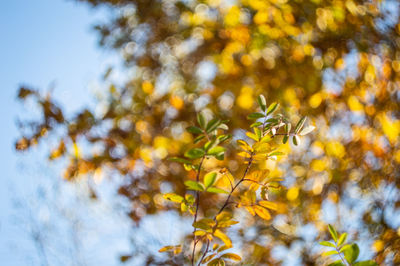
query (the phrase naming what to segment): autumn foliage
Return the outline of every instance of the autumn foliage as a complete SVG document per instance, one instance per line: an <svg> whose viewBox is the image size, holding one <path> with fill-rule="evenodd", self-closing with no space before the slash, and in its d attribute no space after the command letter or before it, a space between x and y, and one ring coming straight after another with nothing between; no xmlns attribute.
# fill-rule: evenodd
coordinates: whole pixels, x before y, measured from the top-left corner
<svg viewBox="0 0 400 266"><path fill-rule="evenodd" d="M250 265L277 265L287 258L274 256L274 249L280 246L305 265L319 265L329 261L311 246L304 230L311 232L313 244L328 238L327 219L340 231L346 231L350 239L366 243L366 254L380 264L400 264L400 197L400 48L399 6L397 1L251 0L226 1L222 0L190 1L130 0L80 0L94 6L104 6L115 12L108 22L96 26L101 46L119 53L124 63L123 81L114 79L115 68L108 69L104 76L104 91L96 110L87 108L73 115L65 114L62 107L51 96L28 87L21 88L18 97L36 102L43 115L36 120L22 123L22 136L16 143L16 149L25 150L43 142L53 133L59 143L49 150L49 160L61 159L69 162L63 176L69 181L117 174L124 182L117 192L130 200L132 208L127 215L139 226L143 217L178 209L182 219L190 217L195 231L178 243L162 248L166 253L148 250L146 264L179 265L207 260L222 264L237 260ZM299 136L312 130L310 126L317 127L310 135ZM233 252L226 249L231 245L239 247ZM136 257L135 249L125 260ZM249 169L254 161L258 169Z"/></svg>

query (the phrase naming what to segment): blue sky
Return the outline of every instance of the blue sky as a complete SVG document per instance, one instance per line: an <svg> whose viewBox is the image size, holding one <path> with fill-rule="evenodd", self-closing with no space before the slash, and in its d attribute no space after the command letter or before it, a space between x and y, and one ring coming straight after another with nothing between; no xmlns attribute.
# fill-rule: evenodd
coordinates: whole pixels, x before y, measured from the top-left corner
<svg viewBox="0 0 400 266"><path fill-rule="evenodd" d="M90 83L98 78L106 67L104 62L109 62L110 55L101 50L97 46L96 34L92 31L92 26L105 16L105 12L91 9L87 6L70 1L60 0L13 0L0 3L2 14L0 18L0 85L1 134L0 143L1 150L0 155L1 168L0 185L0 260L2 265L35 265L35 261L22 254L35 251L24 233L18 233L19 229L12 218L16 211L11 201L29 190L27 183L40 174L19 170L21 161L29 161L34 164L44 158L39 158L37 154L20 155L15 153L13 146L18 134L15 122L17 116L22 117L31 110L25 108L15 100L18 87L22 84L27 84L35 88L45 90L54 85L57 98L61 100L70 112L91 101L92 97L88 89Z"/></svg>

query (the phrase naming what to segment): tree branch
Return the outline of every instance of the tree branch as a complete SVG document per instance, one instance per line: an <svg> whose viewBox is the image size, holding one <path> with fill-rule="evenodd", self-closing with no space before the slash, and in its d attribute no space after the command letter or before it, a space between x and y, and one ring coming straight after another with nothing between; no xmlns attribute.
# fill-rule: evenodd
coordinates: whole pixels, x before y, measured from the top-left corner
<svg viewBox="0 0 400 266"><path fill-rule="evenodd" d="M198 228L194 227L193 236L194 246L193 246L191 262L192 266L194 266L194 259L197 242L195 233L197 229ZM197 220L198 212L200 199L200 195L199 191L196 191L196 207L195 211L193 225ZM204 155L201 160L199 166L196 176L196 182L199 182L200 174L202 165L204 161L205 157L205 155Z"/></svg>

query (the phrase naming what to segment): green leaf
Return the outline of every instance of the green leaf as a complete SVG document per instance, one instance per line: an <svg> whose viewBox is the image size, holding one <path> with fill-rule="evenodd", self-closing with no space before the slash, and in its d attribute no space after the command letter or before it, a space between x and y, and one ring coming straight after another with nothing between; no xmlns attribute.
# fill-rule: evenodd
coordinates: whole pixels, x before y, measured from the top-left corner
<svg viewBox="0 0 400 266"><path fill-rule="evenodd" d="M296 145L296 146L300 144L300 138L296 135L294 135L292 139L294 145Z"/></svg>
<svg viewBox="0 0 400 266"><path fill-rule="evenodd" d="M221 124L221 120L219 119L213 119L211 120L207 123L206 130L207 133L210 133L216 129L217 129L217 127Z"/></svg>
<svg viewBox="0 0 400 266"><path fill-rule="evenodd" d="M216 128L224 130L228 130L230 128L225 124L221 124Z"/></svg>
<svg viewBox="0 0 400 266"><path fill-rule="evenodd" d="M204 116L201 112L197 114L197 120L200 127L204 129L205 127L205 120Z"/></svg>
<svg viewBox="0 0 400 266"><path fill-rule="evenodd" d="M184 199L183 197L174 193L167 193L163 195L164 198L170 201L178 203L181 203Z"/></svg>
<svg viewBox="0 0 400 266"><path fill-rule="evenodd" d="M185 200L190 204L192 204L196 201L195 200L194 196L190 194L186 194L185 196Z"/></svg>
<svg viewBox="0 0 400 266"><path fill-rule="evenodd" d="M359 253L359 248L357 244L351 244L350 247L343 250L343 253L347 262L349 262L351 264L357 260Z"/></svg>
<svg viewBox="0 0 400 266"><path fill-rule="evenodd" d="M204 176L204 185L206 188L210 187L214 184L216 180L217 174L216 172L212 172L207 174Z"/></svg>
<svg viewBox="0 0 400 266"><path fill-rule="evenodd" d="M216 159L221 161L224 160L224 152L221 152L221 153L214 155Z"/></svg>
<svg viewBox="0 0 400 266"><path fill-rule="evenodd" d="M347 233L343 233L339 238L338 242L338 246L340 246L346 242L347 237Z"/></svg>
<svg viewBox="0 0 400 266"><path fill-rule="evenodd" d="M257 101L262 111L265 112L266 108L266 100L264 96L263 95L259 95L257 98Z"/></svg>
<svg viewBox="0 0 400 266"><path fill-rule="evenodd" d="M221 143L227 140L233 136L229 134L227 135L221 135L217 137L217 140Z"/></svg>
<svg viewBox="0 0 400 266"><path fill-rule="evenodd" d="M335 229L332 225L329 224L328 227L328 229L334 241L337 242L337 237L338 237L337 233Z"/></svg>
<svg viewBox="0 0 400 266"><path fill-rule="evenodd" d="M195 181L189 180L184 182L184 184L189 188L187 189L199 191L204 191L204 189L203 185Z"/></svg>
<svg viewBox="0 0 400 266"><path fill-rule="evenodd" d="M254 129L253 127L253 130L259 141L261 138L261 134L262 136L261 130L259 128L255 127Z"/></svg>
<svg viewBox="0 0 400 266"><path fill-rule="evenodd" d="M366 260L368 261L362 261L354 263L353 266L378 266L378 265L375 261L371 260Z"/></svg>
<svg viewBox="0 0 400 266"><path fill-rule="evenodd" d="M205 155L205 153L203 149L198 148L194 148L190 150L185 153L184 156L190 159L195 159L200 158Z"/></svg>
<svg viewBox="0 0 400 266"><path fill-rule="evenodd" d="M228 194L230 193L222 189L215 187L210 187L205 191L212 193L221 193Z"/></svg>
<svg viewBox="0 0 400 266"><path fill-rule="evenodd" d="M348 245L344 245L344 246L340 248L339 252L342 252L346 249L351 248L351 244L346 244Z"/></svg>
<svg viewBox="0 0 400 266"><path fill-rule="evenodd" d="M225 152L225 148L221 146L216 146L212 148L208 151L209 156L210 155L217 155L221 153Z"/></svg>
<svg viewBox="0 0 400 266"><path fill-rule="evenodd" d="M285 131L288 136L290 133L291 128L291 124L290 123L286 123L285 126Z"/></svg>
<svg viewBox="0 0 400 266"><path fill-rule="evenodd" d="M194 139L194 144L196 144L202 140L202 139L206 137L203 135L201 135L197 137Z"/></svg>
<svg viewBox="0 0 400 266"><path fill-rule="evenodd" d="M256 127L258 127L262 125L264 123L260 122L256 122L250 125L251 128Z"/></svg>
<svg viewBox="0 0 400 266"><path fill-rule="evenodd" d="M276 151L274 152L273 152L268 155L269 157L274 156L280 156L285 154L282 152Z"/></svg>
<svg viewBox="0 0 400 266"><path fill-rule="evenodd" d="M265 115L261 113L259 113L255 112L257 113L252 113L247 116L247 119L253 120L251 119L256 119L265 117Z"/></svg>
<svg viewBox="0 0 400 266"><path fill-rule="evenodd" d="M302 117L299 121L295 127L294 133L297 134L302 128L306 120L306 117Z"/></svg>
<svg viewBox="0 0 400 266"><path fill-rule="evenodd" d="M168 160L173 162L177 162L187 164L191 164L191 161L181 158L175 157L171 157L173 158L169 158Z"/></svg>
<svg viewBox="0 0 400 266"><path fill-rule="evenodd" d="M345 266L347 265L343 264L341 260L338 260L334 262L329 264L328 266Z"/></svg>
<svg viewBox="0 0 400 266"><path fill-rule="evenodd" d="M322 253L322 256L329 256L334 255L339 253L335 250L330 250L332 251L329 251Z"/></svg>
<svg viewBox="0 0 400 266"><path fill-rule="evenodd" d="M289 138L288 134L287 136L286 134L283 138L283 144L286 144Z"/></svg>
<svg viewBox="0 0 400 266"><path fill-rule="evenodd" d="M204 218L200 220L194 223L193 222L193 227L205 230L211 230L214 225L216 224L214 220L206 218Z"/></svg>
<svg viewBox="0 0 400 266"><path fill-rule="evenodd" d="M266 115L268 115L275 111L277 108L279 104L275 102L273 103L268 107Z"/></svg>
<svg viewBox="0 0 400 266"><path fill-rule="evenodd" d="M210 140L204 144L204 150L207 151L211 148L218 144L216 140L217 139L213 139L211 140Z"/></svg>
<svg viewBox="0 0 400 266"><path fill-rule="evenodd" d="M299 135L303 136L310 133L311 132L315 129L315 126L309 125L311 126L308 126L304 128L300 131Z"/></svg>
<svg viewBox="0 0 400 266"><path fill-rule="evenodd" d="M327 241L323 241L319 243L320 245L324 246L331 247L335 248L336 246L332 243Z"/></svg>
<svg viewBox="0 0 400 266"><path fill-rule="evenodd" d="M186 129L186 130L191 133L196 134L202 134L203 132L201 129L195 126L191 126Z"/></svg>

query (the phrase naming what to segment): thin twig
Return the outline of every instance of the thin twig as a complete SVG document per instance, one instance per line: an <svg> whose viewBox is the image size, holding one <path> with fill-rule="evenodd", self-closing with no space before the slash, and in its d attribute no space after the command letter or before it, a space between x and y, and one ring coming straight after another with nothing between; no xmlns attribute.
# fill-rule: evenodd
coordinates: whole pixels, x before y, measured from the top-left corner
<svg viewBox="0 0 400 266"><path fill-rule="evenodd" d="M196 223L198 214L199 205L200 199L200 195L199 191L196 191L196 206L194 218L193 224ZM198 228L194 227L193 236L194 245L193 248L191 262L192 266L194 266L194 259L197 242L195 233L197 229ZM205 158L205 156L203 156L200 162L198 170L196 176L196 182L199 182L200 174L202 165Z"/></svg>
<svg viewBox="0 0 400 266"><path fill-rule="evenodd" d="M198 261L198 266L200 266L202 261L203 261L203 260L205 256L208 252L210 242L209 238L207 241L207 245L205 250L199 262Z"/></svg>
<svg viewBox="0 0 400 266"><path fill-rule="evenodd" d="M253 153L251 153L250 156L248 164L244 173L242 177L231 190L231 191L228 196L225 202L218 212L214 218L215 221L216 217L216 216L222 212L228 204L229 201L233 193L236 189L244 180L252 164L253 158Z"/></svg>
<svg viewBox="0 0 400 266"><path fill-rule="evenodd" d="M342 256L340 251L339 251L338 247L336 247L336 251L337 251L339 256L343 262L344 265L348 265Z"/></svg>

